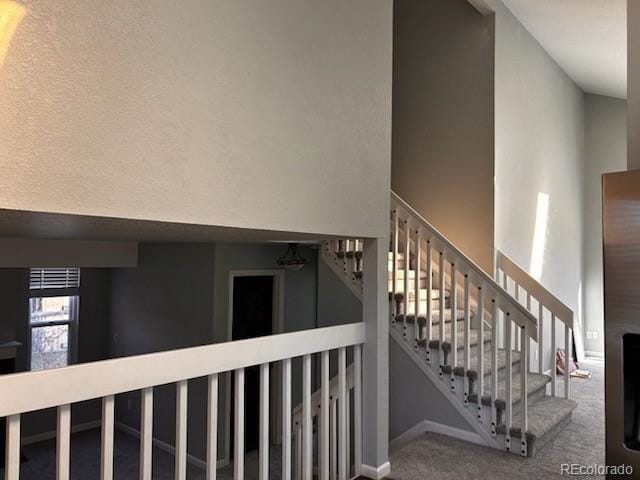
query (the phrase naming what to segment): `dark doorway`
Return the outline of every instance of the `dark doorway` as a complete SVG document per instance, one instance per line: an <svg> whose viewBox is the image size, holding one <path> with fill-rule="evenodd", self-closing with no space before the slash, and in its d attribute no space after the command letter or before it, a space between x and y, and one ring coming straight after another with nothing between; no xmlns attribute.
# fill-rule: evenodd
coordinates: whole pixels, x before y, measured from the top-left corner
<svg viewBox="0 0 640 480"><path fill-rule="evenodd" d="M233 278L233 295L232 340L239 340L270 335L275 333L273 329L274 319L274 297L276 276L261 276L237 276ZM259 448L259 366L245 368L245 452L250 452ZM234 395L235 387L234 380L232 377L231 428L231 455L233 456L235 424L234 419Z"/></svg>

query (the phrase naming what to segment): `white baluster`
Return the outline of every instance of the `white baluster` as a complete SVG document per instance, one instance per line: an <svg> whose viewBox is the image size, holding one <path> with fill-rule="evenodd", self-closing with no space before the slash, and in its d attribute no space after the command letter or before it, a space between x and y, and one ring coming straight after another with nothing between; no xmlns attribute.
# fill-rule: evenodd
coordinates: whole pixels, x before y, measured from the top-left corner
<svg viewBox="0 0 640 480"><path fill-rule="evenodd" d="M140 444L140 480L152 480L152 474L153 424L153 388L149 387L141 390L141 421ZM215 480L215 477L208 477L207 480Z"/></svg>
<svg viewBox="0 0 640 480"><path fill-rule="evenodd" d="M482 422L482 397L484 393L484 342L481 340L478 343L478 354L477 369L478 373L477 378L477 419ZM484 293L481 285L478 289L478 310L477 314L478 322L477 333L479 339L484 339Z"/></svg>
<svg viewBox="0 0 640 480"><path fill-rule="evenodd" d="M514 341L513 339L514 350L519 352L521 349L520 340L520 336L518 331L517 328L513 328ZM520 299L520 287L518 283L514 281L514 294L516 301L520 304L521 304Z"/></svg>
<svg viewBox="0 0 640 480"><path fill-rule="evenodd" d="M259 414L260 427L259 432L259 480L269 480L269 396L270 392L269 381L269 364L260 364L260 391Z"/></svg>
<svg viewBox="0 0 640 480"><path fill-rule="evenodd" d="M19 480L20 474L20 449L21 437L20 433L21 419L20 415L16 414L6 418L6 434L5 467L5 480Z"/></svg>
<svg viewBox="0 0 640 480"><path fill-rule="evenodd" d="M347 440L347 411L346 404L347 400L346 373L346 350L344 347L339 349L338 354L338 389L339 413L338 426L339 430L338 435L338 469L339 473L338 476L339 480L347 480L347 471L348 473L346 453L347 454L346 444Z"/></svg>
<svg viewBox="0 0 640 480"><path fill-rule="evenodd" d="M102 417L101 440L101 480L113 480L113 465L114 459L113 455L114 449L114 404L115 406L114 396L110 395L102 399Z"/></svg>
<svg viewBox="0 0 640 480"><path fill-rule="evenodd" d="M530 293L528 292L527 291L526 304L527 312L532 313L531 310L531 301L532 297ZM527 372L531 372L531 365L530 356L526 365ZM531 341L527 335L526 342L530 344ZM530 349L530 345L526 348Z"/></svg>
<svg viewBox="0 0 640 480"><path fill-rule="evenodd" d="M346 436L345 447L346 451L345 455L346 461L347 478L351 478L351 409L350 404L351 394L351 390L347 387L346 396L346 402L344 403L346 412Z"/></svg>
<svg viewBox="0 0 640 480"><path fill-rule="evenodd" d="M207 420L207 455L206 480L216 480L217 472L217 432L218 410L218 388L219 390L218 374L214 374L208 376L208 397Z"/></svg>
<svg viewBox="0 0 640 480"><path fill-rule="evenodd" d="M329 480L330 456L329 435L330 419L329 415L330 405L330 378L329 371L330 365L329 361L330 359L328 351L323 351L321 355L321 397L319 423L319 466L320 480Z"/></svg>
<svg viewBox="0 0 640 480"><path fill-rule="evenodd" d="M539 373L542 374L544 373L544 316L544 306L541 301L539 301L538 324L538 364Z"/></svg>
<svg viewBox="0 0 640 480"><path fill-rule="evenodd" d="M71 422L71 405L60 405L57 410L57 438L56 461L56 480L69 480L70 468L69 462L70 460L70 444Z"/></svg>
<svg viewBox="0 0 640 480"><path fill-rule="evenodd" d="M556 397L556 389L557 371L556 364L556 352L557 348L556 343L556 316L552 311L551 318L551 362L550 366L551 368L551 395Z"/></svg>
<svg viewBox="0 0 640 480"><path fill-rule="evenodd" d="M570 398L570 365L573 360L571 334L571 330L567 324L565 324L565 373L564 378L565 398L568 399Z"/></svg>
<svg viewBox="0 0 640 480"><path fill-rule="evenodd" d="M521 326L520 331L521 343L522 347L520 356L521 402L521 435L520 439L521 445L521 456L527 456L527 448L526 433L528 429L528 391L527 387L528 375L528 370L526 367L529 361L529 340L526 328Z"/></svg>
<svg viewBox="0 0 640 480"><path fill-rule="evenodd" d="M432 338L432 324L433 304L432 300L433 290L433 276L432 253L431 243L428 239L426 243L427 251L427 255L426 259L427 267L426 273L427 277L427 283L426 287L427 293L426 337L427 343L427 359L430 363L430 352L429 343Z"/></svg>
<svg viewBox="0 0 640 480"><path fill-rule="evenodd" d="M303 474L303 433L302 426L296 422L295 447L295 480L302 480Z"/></svg>
<svg viewBox="0 0 640 480"><path fill-rule="evenodd" d="M335 398L330 401L330 480L337 480L338 474L337 436L337 401Z"/></svg>
<svg viewBox="0 0 640 480"><path fill-rule="evenodd" d="M506 429L506 435L505 439L507 450L511 451L511 437L510 430L512 426L512 345L512 323L510 313L507 311L504 317L505 323L506 356L505 375L506 382L505 391L505 406L504 421Z"/></svg>
<svg viewBox="0 0 640 480"><path fill-rule="evenodd" d="M456 265L452 261L451 266L451 284L450 301L451 323L451 367L450 390L455 393L455 368L457 365L457 276Z"/></svg>
<svg viewBox="0 0 640 480"><path fill-rule="evenodd" d="M446 340L445 315L445 280L444 255L442 251L439 254L439 366L440 364L439 374L442 378L443 374L442 368L444 365L444 355L443 344Z"/></svg>
<svg viewBox="0 0 640 480"><path fill-rule="evenodd" d="M416 348L417 350L417 342L421 337L421 327L418 320L420 312L419 310L420 306L420 282L421 242L420 231L416 229L415 240L415 266L414 289L414 321Z"/></svg>
<svg viewBox="0 0 640 480"><path fill-rule="evenodd" d="M292 436L291 413L291 359L286 359L282 361L282 380L283 394L282 417L282 480L291 480L291 448Z"/></svg>
<svg viewBox="0 0 640 480"><path fill-rule="evenodd" d="M244 368L235 370L235 378L234 413L235 420L234 425L235 429L234 436L234 480L244 480L244 460L245 450L244 443L245 427L244 423L245 419L245 373Z"/></svg>
<svg viewBox="0 0 640 480"><path fill-rule="evenodd" d="M396 322L396 318L399 313L395 307L397 290L397 259L399 243L398 237L399 229L399 225L398 212L394 208L393 213L393 220L394 224L393 239L392 266L392 298L391 300L393 313L392 318L392 323L395 327Z"/></svg>
<svg viewBox="0 0 640 480"><path fill-rule="evenodd" d="M464 285L464 403L468 405L469 389L469 381L467 373L470 368L470 328L471 324L470 317L470 282L468 274L465 274Z"/></svg>
<svg viewBox="0 0 640 480"><path fill-rule="evenodd" d="M497 416L496 402L498 394L498 327L499 312L498 305L495 299L492 299L492 327L491 366L491 431L492 435L496 436ZM482 342L484 340L480 339L478 340Z"/></svg>
<svg viewBox="0 0 640 480"><path fill-rule="evenodd" d="M354 453L355 475L357 477L361 475L362 471L363 456L362 451L362 364L362 346L357 344L354 348L354 408L355 412L354 419Z"/></svg>
<svg viewBox="0 0 640 480"><path fill-rule="evenodd" d="M404 260L404 265L403 300L403 336L407 338L407 320L408 310L409 288L410 253L410 225L406 219L404 222L405 237Z"/></svg>
<svg viewBox="0 0 640 480"><path fill-rule="evenodd" d="M175 470L175 480L186 480L187 464L187 416L188 394L188 384L187 380L177 381L176 402L176 437ZM236 457L238 456L237 453L240 450L236 450Z"/></svg>
<svg viewBox="0 0 640 480"><path fill-rule="evenodd" d="M302 455L303 469L303 480L311 480L313 471L312 444L312 438L313 434L312 427L311 396L311 355L303 355L303 400L302 423L302 431L303 437L302 441L303 449Z"/></svg>

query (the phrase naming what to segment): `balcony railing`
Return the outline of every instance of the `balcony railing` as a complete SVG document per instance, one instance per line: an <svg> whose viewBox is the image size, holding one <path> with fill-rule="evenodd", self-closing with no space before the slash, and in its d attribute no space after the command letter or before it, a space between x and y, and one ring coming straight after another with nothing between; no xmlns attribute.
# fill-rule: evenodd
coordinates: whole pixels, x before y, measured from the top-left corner
<svg viewBox="0 0 640 480"><path fill-rule="evenodd" d="M269 473L269 365L278 362L282 372L282 480L290 480L295 469L304 480L311 480L316 469L321 480L345 480L359 472L361 460L361 400L362 344L365 339L365 326L362 322L345 325L103 361L38 372L14 374L0 377L0 417L7 417L7 436L5 480L20 480L20 430L22 414L46 408L57 407L56 466L56 480L69 480L70 465L71 404L92 399L102 399L101 452L101 480L112 480L114 468L115 395L140 390L141 412L140 437L140 480L151 480L153 433L153 395L155 386L176 383L175 480L187 480L187 410L188 380L203 377L208 379L208 401L206 479L216 479L218 416L218 375L232 371L235 379L234 412L234 452L244 452L245 410L245 368L260 366L259 479L267 480ZM296 429L292 424L292 358L302 357L302 408L297 417L300 424ZM354 408L348 406L347 371L347 349L353 349L355 377L348 385L356 390ZM312 356L320 355L321 394L316 398L311 396ZM337 400L330 392L332 384L329 380L329 353L332 349L338 352ZM233 467L235 480L244 478L244 455L235 455ZM294 470L292 459L294 432L301 456ZM356 453L352 462L350 452L351 443ZM318 418L316 429L318 434L314 435L314 418ZM320 453L316 459L312 452L317 448Z"/></svg>

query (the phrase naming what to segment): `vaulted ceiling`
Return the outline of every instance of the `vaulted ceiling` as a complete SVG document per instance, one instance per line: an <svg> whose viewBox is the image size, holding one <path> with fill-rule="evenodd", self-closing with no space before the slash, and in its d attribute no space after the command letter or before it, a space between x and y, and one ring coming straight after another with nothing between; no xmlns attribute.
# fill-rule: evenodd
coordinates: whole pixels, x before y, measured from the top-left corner
<svg viewBox="0 0 640 480"><path fill-rule="evenodd" d="M626 98L627 90L627 43L626 20L626 0L502 0L517 18L574 81L586 92L622 98Z"/></svg>

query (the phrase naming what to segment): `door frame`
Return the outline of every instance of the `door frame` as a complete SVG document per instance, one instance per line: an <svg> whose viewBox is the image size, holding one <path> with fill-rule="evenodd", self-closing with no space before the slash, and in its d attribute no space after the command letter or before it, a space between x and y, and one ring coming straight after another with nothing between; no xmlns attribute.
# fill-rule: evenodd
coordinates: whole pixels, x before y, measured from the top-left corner
<svg viewBox="0 0 640 480"><path fill-rule="evenodd" d="M284 302L285 280L285 270L275 269L263 269L261 270L229 270L228 297L227 341L231 343L233 332L233 309L234 279L238 277L261 276L273 276L273 296L272 333L276 334L284 332ZM277 427L271 430L271 442L276 444L281 442L281 414L279 410L281 403L281 384L282 380L280 363L272 364L270 379L270 384L275 383L276 389L271 388L270 402L270 424ZM231 376L233 372L227 372L226 379L225 418L226 418L224 464L229 465L231 458L230 454L231 448L230 442L231 436L230 428L231 424Z"/></svg>

